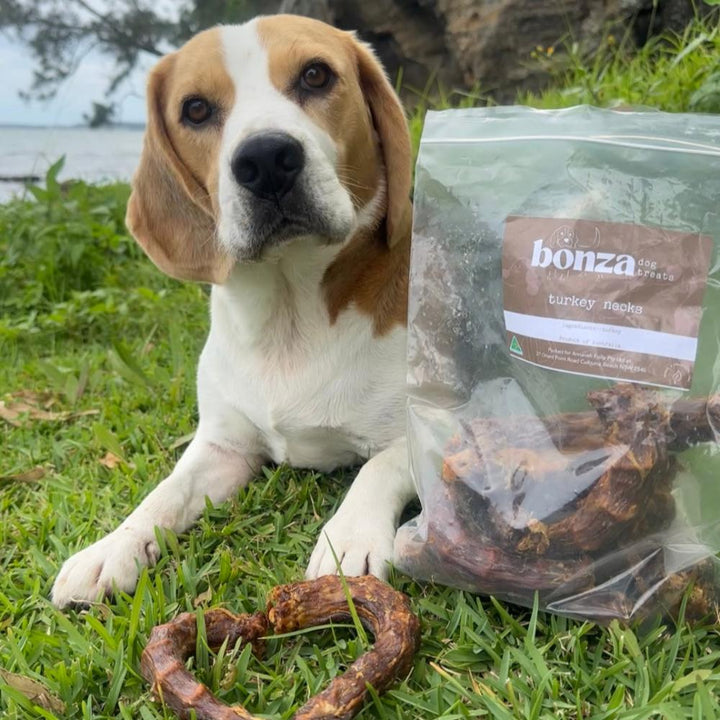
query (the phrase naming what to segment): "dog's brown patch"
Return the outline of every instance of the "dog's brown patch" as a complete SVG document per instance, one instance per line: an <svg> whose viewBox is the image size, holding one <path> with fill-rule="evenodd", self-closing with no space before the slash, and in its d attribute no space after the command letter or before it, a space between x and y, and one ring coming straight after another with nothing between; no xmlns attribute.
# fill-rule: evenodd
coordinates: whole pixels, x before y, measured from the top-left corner
<svg viewBox="0 0 720 720"><path fill-rule="evenodd" d="M401 239L389 247L382 232L360 232L345 246L326 272L323 281L323 290L332 324L336 321L340 312L353 304L359 311L372 316L374 333L379 336L388 333L397 325L406 325L408 302L410 246L410 227Z"/></svg>

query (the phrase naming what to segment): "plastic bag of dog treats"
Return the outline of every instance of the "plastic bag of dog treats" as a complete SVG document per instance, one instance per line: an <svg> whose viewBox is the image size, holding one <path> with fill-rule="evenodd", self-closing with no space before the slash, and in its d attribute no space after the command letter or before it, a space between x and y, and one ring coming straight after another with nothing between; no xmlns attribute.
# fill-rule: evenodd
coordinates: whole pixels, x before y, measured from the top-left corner
<svg viewBox="0 0 720 720"><path fill-rule="evenodd" d="M559 111L535 111L521 106L429 113L417 163L408 340L408 431L411 468L423 507L419 516L399 529L395 563L409 575L532 606L537 594L541 608L576 618L632 622L662 615L717 617L720 586L720 328L720 125L716 117L648 112L620 112L580 107Z"/></svg>

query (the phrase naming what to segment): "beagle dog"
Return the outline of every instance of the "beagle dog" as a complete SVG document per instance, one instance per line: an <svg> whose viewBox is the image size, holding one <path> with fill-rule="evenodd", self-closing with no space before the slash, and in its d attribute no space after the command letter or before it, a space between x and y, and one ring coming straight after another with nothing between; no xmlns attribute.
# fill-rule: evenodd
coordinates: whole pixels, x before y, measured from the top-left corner
<svg viewBox="0 0 720 720"><path fill-rule="evenodd" d="M415 493L408 469L405 430L406 321L411 220L411 149L404 111L373 52L353 35L307 18L279 15L206 30L157 64L148 82L148 126L127 212L127 226L158 268L174 277L211 283L211 328L197 368L199 423L195 436L174 469L115 530L64 562L51 595L56 606L94 600L116 587L130 593L136 585L139 568L154 563L159 553L154 527L183 531L202 513L206 500L221 503L247 484L267 461L323 471L364 462L337 513L325 524L305 573L310 578L337 571L335 554L344 573L386 575L400 512Z"/></svg>

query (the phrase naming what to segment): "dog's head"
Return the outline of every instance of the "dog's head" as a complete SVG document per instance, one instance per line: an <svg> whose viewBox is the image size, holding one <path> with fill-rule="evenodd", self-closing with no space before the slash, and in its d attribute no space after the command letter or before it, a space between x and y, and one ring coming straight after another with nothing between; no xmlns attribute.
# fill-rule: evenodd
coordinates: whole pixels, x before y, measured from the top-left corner
<svg viewBox="0 0 720 720"><path fill-rule="evenodd" d="M155 263L171 276L222 283L235 263L261 259L266 250L301 236L316 237L320 243L340 243L362 227L379 227L389 243L408 228L411 175L411 151L403 109L372 51L351 34L307 18L279 15L258 18L243 25L218 27L201 33L176 52L163 58L151 73L148 85L148 124L141 161L134 180L127 216L128 227Z"/></svg>

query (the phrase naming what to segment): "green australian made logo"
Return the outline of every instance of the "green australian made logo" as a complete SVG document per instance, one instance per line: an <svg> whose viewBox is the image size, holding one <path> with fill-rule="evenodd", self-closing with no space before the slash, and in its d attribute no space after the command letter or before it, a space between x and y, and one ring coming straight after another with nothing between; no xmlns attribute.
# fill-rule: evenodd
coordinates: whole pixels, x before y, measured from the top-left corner
<svg viewBox="0 0 720 720"><path fill-rule="evenodd" d="M513 335L509 347L510 351L518 355L522 356L523 352L522 348L516 336Z"/></svg>

